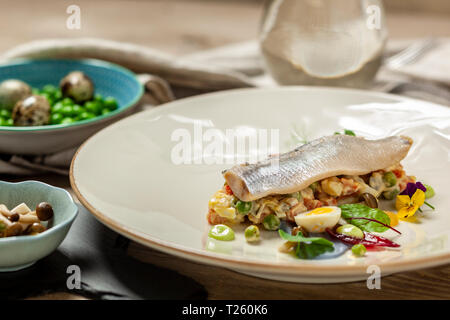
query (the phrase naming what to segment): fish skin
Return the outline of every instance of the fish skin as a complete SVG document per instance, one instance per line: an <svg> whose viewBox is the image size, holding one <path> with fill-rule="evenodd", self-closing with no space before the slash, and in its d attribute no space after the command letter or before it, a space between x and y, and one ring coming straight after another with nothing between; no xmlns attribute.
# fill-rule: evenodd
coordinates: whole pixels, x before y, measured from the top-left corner
<svg viewBox="0 0 450 320"><path fill-rule="evenodd" d="M371 172L389 167L400 162L407 154L413 142L411 138L403 136L393 136L377 140L369 140L359 137L344 135L334 135L320 138L303 145L289 152L278 155L253 164L247 164L237 165L223 172L224 178L236 197L243 201L252 201L273 194L288 194L302 190L317 181L339 175L363 175Z"/></svg>

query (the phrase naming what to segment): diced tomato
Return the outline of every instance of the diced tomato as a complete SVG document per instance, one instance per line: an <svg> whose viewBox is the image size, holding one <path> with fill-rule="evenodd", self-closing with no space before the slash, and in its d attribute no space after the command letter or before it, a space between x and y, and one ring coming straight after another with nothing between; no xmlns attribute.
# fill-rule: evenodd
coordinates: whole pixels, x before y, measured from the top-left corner
<svg viewBox="0 0 450 320"><path fill-rule="evenodd" d="M404 173L404 170L400 169L395 169L391 171L395 174L395 176L398 178L402 177Z"/></svg>
<svg viewBox="0 0 450 320"><path fill-rule="evenodd" d="M229 186L230 185L225 185L225 190L226 194L231 195L233 195L233 192Z"/></svg>
<svg viewBox="0 0 450 320"><path fill-rule="evenodd" d="M308 210L311 210L322 206L323 205L321 201L317 200L313 200L305 198L304 200L304 204Z"/></svg>

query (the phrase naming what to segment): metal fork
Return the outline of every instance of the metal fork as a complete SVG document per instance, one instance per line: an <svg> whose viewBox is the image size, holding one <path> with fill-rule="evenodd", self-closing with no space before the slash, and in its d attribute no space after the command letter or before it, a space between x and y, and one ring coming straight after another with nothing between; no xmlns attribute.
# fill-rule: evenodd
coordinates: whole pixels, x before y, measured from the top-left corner
<svg viewBox="0 0 450 320"><path fill-rule="evenodd" d="M386 59L385 60L385 65L392 69L397 69L408 64L410 64L416 61L420 58L427 52L436 45L436 40L433 38L428 38L422 41L414 43L405 49L398 53Z"/></svg>

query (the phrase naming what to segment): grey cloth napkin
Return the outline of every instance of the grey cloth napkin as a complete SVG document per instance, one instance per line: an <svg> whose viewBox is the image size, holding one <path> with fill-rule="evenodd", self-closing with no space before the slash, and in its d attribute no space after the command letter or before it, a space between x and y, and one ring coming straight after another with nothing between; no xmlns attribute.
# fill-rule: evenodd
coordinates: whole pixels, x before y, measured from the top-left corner
<svg viewBox="0 0 450 320"><path fill-rule="evenodd" d="M79 214L66 238L57 250L31 267L20 271L7 273L0 273L0 299L19 299L39 295L44 293L65 292L79 294L85 297L96 299L166 299L170 300L189 299L206 299L207 294L203 287L193 280L172 271L141 262L127 255L128 240L107 228L99 222L79 204ZM69 276L74 274L70 266L74 266L80 270L80 285L78 289L76 283L72 278L68 280ZM71 285L69 289L67 282Z"/></svg>
<svg viewBox="0 0 450 320"><path fill-rule="evenodd" d="M265 71L256 41L240 43L180 57L174 56L143 46L100 39L83 38L79 39L61 40L55 39L34 41L17 47L0 56L0 61L4 62L17 58L97 58L120 64L140 74L140 78L146 89L146 95L141 103L142 107L137 111L155 106L179 98L212 91L246 87L264 87L277 85ZM450 54L450 39L443 38L436 41L436 45L418 60L413 63L394 70L384 65L377 75L372 90L403 95L430 101L450 106L450 67L448 58ZM0 174L27 175L42 172L53 172L67 175L71 159L76 149L72 149L57 154L32 157L0 155ZM409 46L414 40L389 42L386 51L387 57Z"/></svg>

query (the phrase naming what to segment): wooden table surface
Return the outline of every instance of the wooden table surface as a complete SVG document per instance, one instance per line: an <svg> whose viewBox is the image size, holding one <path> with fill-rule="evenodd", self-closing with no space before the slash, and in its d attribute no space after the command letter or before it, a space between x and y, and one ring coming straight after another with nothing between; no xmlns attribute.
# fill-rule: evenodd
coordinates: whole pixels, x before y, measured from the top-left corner
<svg viewBox="0 0 450 320"><path fill-rule="evenodd" d="M75 1L81 8L82 26L81 30L68 30L65 26L66 15L65 10L73 1L52 1L48 0L34 1L2 0L0 4L0 28L9 32L1 32L0 52L21 43L41 38L70 37L101 37L138 43L181 55L230 43L252 39L256 36L262 7L260 1L203 1L199 0L123 1L116 0L102 1L93 1L81 0ZM245 276L226 269L197 264L164 254L133 243L129 249L129 254L138 259L159 266L175 270L196 280L206 288L210 299L406 299L450 299L450 265L429 269L398 274L384 277L381 282L381 290L368 290L365 282L325 285L283 283ZM440 14L405 12L407 13L388 12L387 22L392 38L412 38L432 35L437 36L450 36L450 20L448 15ZM48 174L25 178L35 179L71 190L67 177ZM64 293L57 293L38 297L36 299L84 299L80 296ZM18 177L0 176L1 180L20 181L25 179Z"/></svg>

